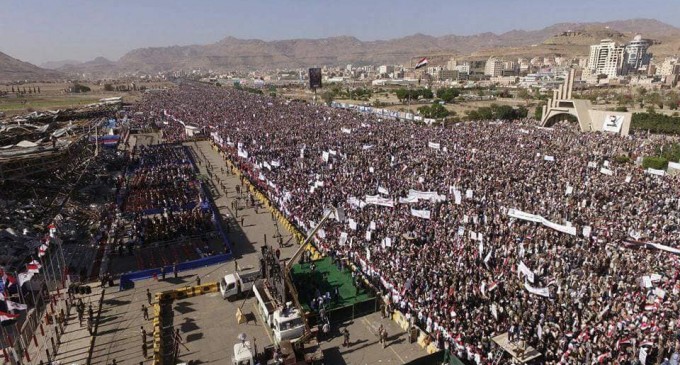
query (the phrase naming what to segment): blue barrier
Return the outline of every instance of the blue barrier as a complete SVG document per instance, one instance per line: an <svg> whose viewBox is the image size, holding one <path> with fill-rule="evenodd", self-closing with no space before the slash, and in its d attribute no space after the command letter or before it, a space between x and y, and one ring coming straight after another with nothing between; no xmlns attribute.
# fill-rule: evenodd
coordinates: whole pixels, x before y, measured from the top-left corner
<svg viewBox="0 0 680 365"><path fill-rule="evenodd" d="M225 262L233 258L232 253L227 253L225 254L219 254L177 264L177 271L180 272L217 264ZM150 269L124 274L120 278L119 290L125 290L134 288L134 281L136 281L150 278L156 275L160 278L161 277L160 268L153 269ZM169 265L164 267L164 270L167 276L173 274L173 265Z"/></svg>

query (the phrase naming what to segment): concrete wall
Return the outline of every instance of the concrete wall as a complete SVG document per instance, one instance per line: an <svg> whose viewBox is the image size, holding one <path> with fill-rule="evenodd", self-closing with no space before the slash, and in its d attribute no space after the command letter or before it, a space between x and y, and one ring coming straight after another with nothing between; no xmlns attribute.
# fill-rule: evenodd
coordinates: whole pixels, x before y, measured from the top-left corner
<svg viewBox="0 0 680 365"><path fill-rule="evenodd" d="M630 130L630 125L632 117L632 113L628 112L618 112L599 110L594 110L590 109L589 113L591 121L592 131L602 131L605 120L608 116L613 115L622 116L624 117L623 122L620 133L623 136L628 135Z"/></svg>

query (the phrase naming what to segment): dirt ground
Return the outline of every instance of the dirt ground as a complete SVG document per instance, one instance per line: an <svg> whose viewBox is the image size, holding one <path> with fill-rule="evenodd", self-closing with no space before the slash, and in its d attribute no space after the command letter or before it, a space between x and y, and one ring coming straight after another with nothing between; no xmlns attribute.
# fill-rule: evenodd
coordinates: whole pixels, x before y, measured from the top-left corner
<svg viewBox="0 0 680 365"><path fill-rule="evenodd" d="M12 85L0 85L0 90L9 94L4 97L0 97L0 112L4 112L6 117L24 114L34 111L41 111L63 109L83 106L97 102L103 98L122 96L124 102L133 102L140 98L142 93L138 91L127 92L107 91L104 90L104 83L98 84L86 82L80 83L90 88L90 92L74 94L66 91L71 84L67 83L30 83L19 85L14 85L15 90L27 88L26 90L40 87L40 93L36 94L26 94L18 96L11 92ZM137 86L144 86L149 89L168 87L173 87L174 84L167 82L155 82L141 83L137 82ZM125 82L110 82L114 85L121 85Z"/></svg>

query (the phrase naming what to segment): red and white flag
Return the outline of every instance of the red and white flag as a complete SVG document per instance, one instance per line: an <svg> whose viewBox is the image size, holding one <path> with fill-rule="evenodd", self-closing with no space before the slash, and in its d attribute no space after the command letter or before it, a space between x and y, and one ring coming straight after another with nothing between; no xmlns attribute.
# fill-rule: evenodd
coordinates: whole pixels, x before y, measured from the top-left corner
<svg viewBox="0 0 680 365"><path fill-rule="evenodd" d="M415 65L415 69L418 69L423 67L427 65L428 64L428 60L427 58L423 58Z"/></svg>
<svg viewBox="0 0 680 365"><path fill-rule="evenodd" d="M48 245L44 244L42 244L39 248L38 256L40 257L44 256L48 248Z"/></svg>
<svg viewBox="0 0 680 365"><path fill-rule="evenodd" d="M31 273L39 273L41 266L39 262L35 260L33 260L27 264L26 267L28 272Z"/></svg>
<svg viewBox="0 0 680 365"><path fill-rule="evenodd" d="M0 322L3 322L15 319L19 317L21 315L17 314L8 313L0 311Z"/></svg>

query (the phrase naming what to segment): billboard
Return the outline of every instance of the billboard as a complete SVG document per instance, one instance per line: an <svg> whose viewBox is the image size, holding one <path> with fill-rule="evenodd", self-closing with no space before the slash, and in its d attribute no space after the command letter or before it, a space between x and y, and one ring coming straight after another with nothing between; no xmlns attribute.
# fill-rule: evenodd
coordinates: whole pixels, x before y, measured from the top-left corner
<svg viewBox="0 0 680 365"><path fill-rule="evenodd" d="M321 69L319 68L309 68L309 76L310 88L313 89L321 88L322 86L322 82Z"/></svg>
<svg viewBox="0 0 680 365"><path fill-rule="evenodd" d="M620 115L607 115L605 118L603 126L603 130L606 131L612 132L619 133L621 132L621 128L623 124L624 118L624 116Z"/></svg>

